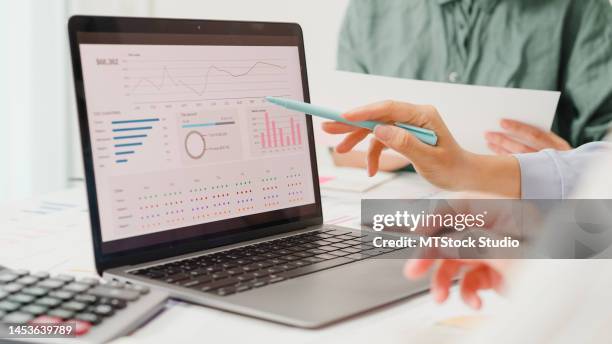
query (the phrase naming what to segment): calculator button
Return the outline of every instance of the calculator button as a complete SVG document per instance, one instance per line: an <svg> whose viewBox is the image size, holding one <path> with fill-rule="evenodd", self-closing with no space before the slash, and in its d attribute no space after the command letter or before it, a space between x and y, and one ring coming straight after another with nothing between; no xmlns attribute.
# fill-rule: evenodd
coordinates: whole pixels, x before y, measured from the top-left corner
<svg viewBox="0 0 612 344"><path fill-rule="evenodd" d="M37 286L42 288L51 289L55 289L59 288L65 284L63 281L55 279L47 279L38 283Z"/></svg>
<svg viewBox="0 0 612 344"><path fill-rule="evenodd" d="M88 291L88 295L89 294L100 297L116 298L128 301L133 301L139 298L139 293L132 290L120 289L116 289L110 288L102 285L94 288Z"/></svg>
<svg viewBox="0 0 612 344"><path fill-rule="evenodd" d="M22 312L14 312L7 315L3 318L3 322L9 324L22 324L26 323L35 317L31 314Z"/></svg>
<svg viewBox="0 0 612 344"><path fill-rule="evenodd" d="M94 314L90 313L80 313L75 316L75 319L82 321L88 322L94 325L98 324L101 320L102 319L98 316Z"/></svg>
<svg viewBox="0 0 612 344"><path fill-rule="evenodd" d="M31 302L34 301L35 297L32 296L27 294L19 293L18 294L14 294L8 297L7 300L18 303L26 304Z"/></svg>
<svg viewBox="0 0 612 344"><path fill-rule="evenodd" d="M127 303L126 301L118 299L106 298L101 298L99 302L100 304L104 304L109 305L114 308L117 309L122 309L126 307Z"/></svg>
<svg viewBox="0 0 612 344"><path fill-rule="evenodd" d="M27 287L29 288L24 288L22 291L22 293L28 294L36 297L40 297L46 295L48 292L48 290L43 288L37 287Z"/></svg>
<svg viewBox="0 0 612 344"><path fill-rule="evenodd" d="M120 289L125 287L125 283L124 283L120 281L116 281L114 280L110 282L105 285L111 288L116 288Z"/></svg>
<svg viewBox="0 0 612 344"><path fill-rule="evenodd" d="M132 290L139 292L142 295L149 293L150 289L149 287L141 285L128 284L125 289Z"/></svg>
<svg viewBox="0 0 612 344"><path fill-rule="evenodd" d="M15 281L17 283L19 283L28 286L38 282L38 278L31 276L24 276Z"/></svg>
<svg viewBox="0 0 612 344"><path fill-rule="evenodd" d="M79 294L81 295L77 295L74 299L74 301L76 301L88 304L94 303L99 299L95 296L86 294Z"/></svg>
<svg viewBox="0 0 612 344"><path fill-rule="evenodd" d="M51 308L55 307L62 303L63 302L59 299L50 297L42 297L44 298L37 299L35 302L35 304Z"/></svg>
<svg viewBox="0 0 612 344"><path fill-rule="evenodd" d="M110 305L116 309L122 309L126 307L127 306L127 302L125 300L117 299L111 299L109 305Z"/></svg>
<svg viewBox="0 0 612 344"><path fill-rule="evenodd" d="M75 277L73 276L61 274L59 275L53 277L53 278L64 282L67 283L73 282L75 279Z"/></svg>
<svg viewBox="0 0 612 344"><path fill-rule="evenodd" d="M47 315L54 317L62 318L63 319L67 319L73 316L75 312L71 311L62 309L55 309L48 312Z"/></svg>
<svg viewBox="0 0 612 344"><path fill-rule="evenodd" d="M91 286L93 286L99 284L99 279L95 278L87 277L88 278L83 278L78 281L80 283L87 284Z"/></svg>
<svg viewBox="0 0 612 344"><path fill-rule="evenodd" d="M17 275L9 272L2 272L4 273L0 273L0 283L9 283L17 279L18 277Z"/></svg>
<svg viewBox="0 0 612 344"><path fill-rule="evenodd" d="M65 286L61 289L77 293L80 293L85 291L89 289L90 287L90 285L81 283L71 283Z"/></svg>
<svg viewBox="0 0 612 344"><path fill-rule="evenodd" d="M63 309L79 312L83 310L87 307L87 305L83 303L75 301L68 301L70 302L66 302L60 306Z"/></svg>
<svg viewBox="0 0 612 344"><path fill-rule="evenodd" d="M9 283L11 284L7 284L1 287L1 290L3 290L6 292L11 293L15 293L19 291L24 288L24 285L16 283Z"/></svg>
<svg viewBox="0 0 612 344"><path fill-rule="evenodd" d="M0 303L0 310L8 312L11 312L19 308L21 304L9 301L3 301L1 302Z"/></svg>
<svg viewBox="0 0 612 344"><path fill-rule="evenodd" d="M54 291L49 293L49 296L63 300L67 300L72 298L74 294L74 293L66 291L58 290L59 291Z"/></svg>
<svg viewBox="0 0 612 344"><path fill-rule="evenodd" d="M35 316L41 315L42 314L47 311L46 307L34 304L30 304L21 308L20 311L23 312L31 314Z"/></svg>
<svg viewBox="0 0 612 344"><path fill-rule="evenodd" d="M101 316L109 316L113 314L114 313L114 309L109 305L97 305L99 306L95 306L92 311L96 314L100 315Z"/></svg>

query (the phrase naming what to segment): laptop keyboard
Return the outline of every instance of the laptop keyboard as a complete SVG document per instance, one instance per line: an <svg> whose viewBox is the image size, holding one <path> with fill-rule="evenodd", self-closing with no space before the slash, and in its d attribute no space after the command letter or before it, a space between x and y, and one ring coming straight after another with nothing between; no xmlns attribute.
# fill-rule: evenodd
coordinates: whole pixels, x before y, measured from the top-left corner
<svg viewBox="0 0 612 344"><path fill-rule="evenodd" d="M334 267L383 254L395 250L387 248L383 249L374 247L369 240L364 240L365 234L331 228L318 230L211 254L186 259L134 271L130 273L175 285L222 296L234 294Z"/></svg>

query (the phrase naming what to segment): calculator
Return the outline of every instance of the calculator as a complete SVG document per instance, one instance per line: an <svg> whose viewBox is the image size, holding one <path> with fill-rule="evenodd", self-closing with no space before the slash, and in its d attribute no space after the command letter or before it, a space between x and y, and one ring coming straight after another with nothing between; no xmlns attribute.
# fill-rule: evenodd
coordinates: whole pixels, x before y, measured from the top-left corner
<svg viewBox="0 0 612 344"><path fill-rule="evenodd" d="M78 278L64 274L52 275L47 272L30 272L26 270L4 268L0 266L0 343L103 343L131 332L162 310L168 298L168 294L142 285L117 281L106 281L96 278Z"/></svg>

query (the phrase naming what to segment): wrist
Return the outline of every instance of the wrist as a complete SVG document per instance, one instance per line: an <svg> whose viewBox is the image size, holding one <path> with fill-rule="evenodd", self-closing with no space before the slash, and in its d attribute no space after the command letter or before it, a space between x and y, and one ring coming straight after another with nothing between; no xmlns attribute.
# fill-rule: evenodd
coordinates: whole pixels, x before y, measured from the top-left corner
<svg viewBox="0 0 612 344"><path fill-rule="evenodd" d="M464 191L471 191L498 195L510 198L521 198L521 193L520 166L518 160L513 155L483 155L466 152L462 171L459 175L459 180L464 181L458 186Z"/></svg>

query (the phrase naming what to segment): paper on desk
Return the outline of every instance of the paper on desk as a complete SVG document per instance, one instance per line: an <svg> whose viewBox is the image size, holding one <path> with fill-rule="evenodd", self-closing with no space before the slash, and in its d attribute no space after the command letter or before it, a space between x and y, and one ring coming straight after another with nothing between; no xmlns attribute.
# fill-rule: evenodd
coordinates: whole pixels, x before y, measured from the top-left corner
<svg viewBox="0 0 612 344"><path fill-rule="evenodd" d="M371 178L365 173L363 169L351 168L326 168L324 167L319 169L319 178L321 189L354 192L365 192L396 177L398 175L391 173L380 172Z"/></svg>
<svg viewBox="0 0 612 344"><path fill-rule="evenodd" d="M360 206L360 198L341 196L343 195L330 195L326 193L322 195L322 202L323 216L325 224L338 225L357 229L361 229Z"/></svg>
<svg viewBox="0 0 612 344"><path fill-rule="evenodd" d="M0 264L13 268L22 268L32 270L48 270L54 273L68 273L78 275L90 276L95 274L95 267L92 250L88 212L84 188L76 188L41 196L17 203L0 209Z"/></svg>
<svg viewBox="0 0 612 344"><path fill-rule="evenodd" d="M484 138L484 131L500 130L500 119L505 118L514 119L547 130L551 127L561 92L489 87L443 83L385 77L338 71L334 71L323 76L315 74L309 79L310 87L311 101L319 105L344 110L369 103L389 99L404 101L419 104L431 104L437 108L456 139L465 149L478 153L490 153ZM317 143L333 146L340 141L342 135L330 135L320 131L320 123L324 121L313 117ZM357 147L361 150L367 150L367 139Z"/></svg>

